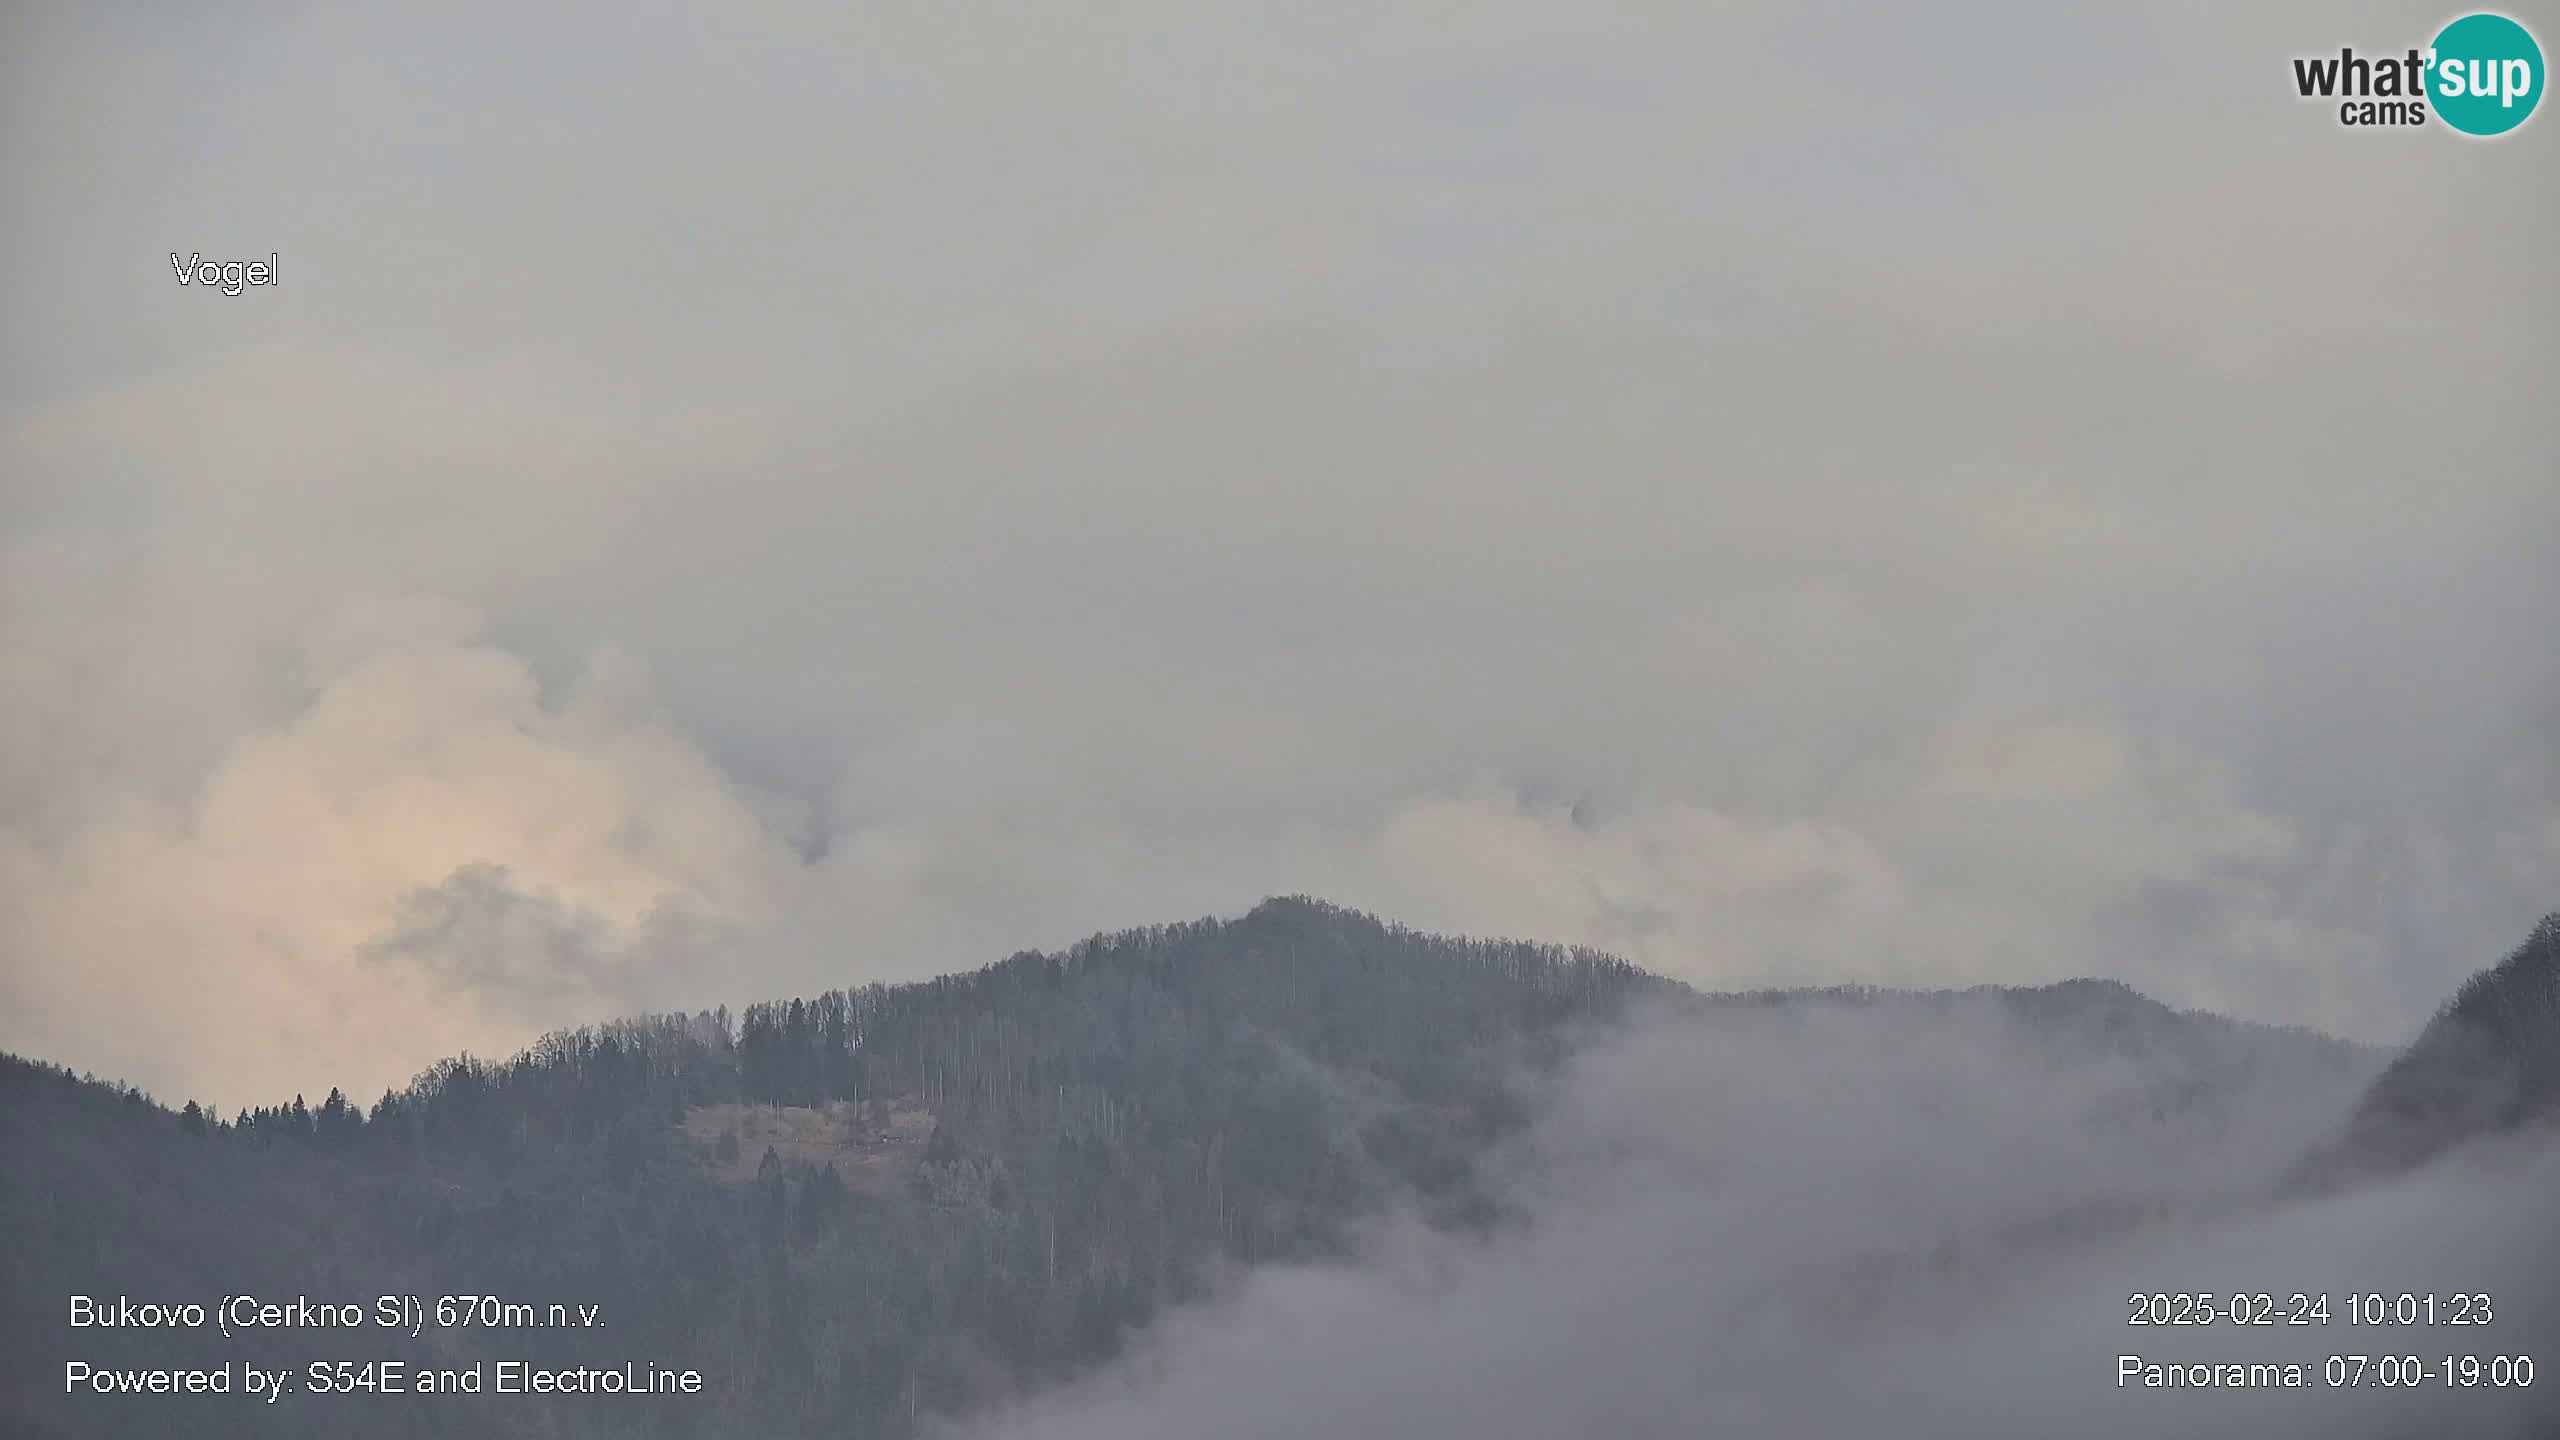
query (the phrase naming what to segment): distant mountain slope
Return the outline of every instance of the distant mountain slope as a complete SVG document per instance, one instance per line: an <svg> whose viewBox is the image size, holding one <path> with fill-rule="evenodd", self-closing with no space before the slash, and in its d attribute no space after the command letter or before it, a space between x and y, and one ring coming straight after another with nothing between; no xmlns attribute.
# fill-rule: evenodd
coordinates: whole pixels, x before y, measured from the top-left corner
<svg viewBox="0 0 2560 1440"><path fill-rule="evenodd" d="M14 1435L910 1435L921 1420L1051 1384L1113 1354L1131 1329L1241 1267L1338 1255L1361 1220L1402 1204L1442 1228L1499 1223L1482 1162L1523 1125L1541 1077L1573 1053L1581 1033L1647 1003L1718 1010L1845 1005L1979 1010L2075 1065L2129 1065L2127 1135L2212 1128L2234 1083L2262 1065L2296 1067L2349 1096L2379 1061L2341 1041L2172 1010L2111 982L1914 994L1863 988L1708 997L1591 951L1424 935L1312 900L1271 900L1241 918L1134 930L961 975L688 1017L654 1017L552 1036L507 1062L453 1059L370 1107L294 1102L228 1118L173 1113L143 1096L25 1061L0 1062L0 1280L0 1429ZM512 1301L600 1306L604 1331L432 1332L418 1344L331 1332L260 1335L251 1351L271 1366L330 1356L462 1363L503 1354L557 1363L697 1366L711 1381L703 1396L620 1407L299 1397L271 1412L192 1399L62 1397L62 1362L170 1365L240 1353L217 1336L64 1329L68 1294L214 1302L227 1293L367 1302L386 1291L502 1293Z"/></svg>
<svg viewBox="0 0 2560 1440"><path fill-rule="evenodd" d="M2560 912L2545 917L2516 951L2466 982L2436 1015L2414 1043L2377 1078L2351 1116L2342 1137L2305 1169L2309 1179L2328 1181L2414 1166L2469 1138L2560 1122Z"/></svg>

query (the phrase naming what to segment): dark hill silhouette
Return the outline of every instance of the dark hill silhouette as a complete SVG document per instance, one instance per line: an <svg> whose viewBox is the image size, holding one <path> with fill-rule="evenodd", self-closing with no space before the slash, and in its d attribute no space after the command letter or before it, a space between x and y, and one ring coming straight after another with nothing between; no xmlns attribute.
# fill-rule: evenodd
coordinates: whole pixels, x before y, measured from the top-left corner
<svg viewBox="0 0 2560 1440"><path fill-rule="evenodd" d="M30 1060L0 1060L0 1336L0 1431L13 1435L909 1435L925 1419L1017 1395L1092 1368L1163 1307L1200 1296L1235 1267L1341 1255L1361 1221L1397 1204L1446 1229L1501 1221L1481 1163L1524 1125L1536 1086L1589 1029L1646 1002L1717 1009L1838 1005L1982 1009L2075 1061L2136 1056L2152 1086L2127 1124L2183 1123L2258 1064L2302 1065L2351 1092L2371 1068L2358 1046L2171 1009L2112 982L1934 992L1846 988L1707 997L1593 951L1422 934L1313 900L1287 898L1233 919L1137 929L919 984L865 988L693 1016L654 1016L553 1035L501 1063L458 1056L367 1108L330 1096L212 1117ZM604 1330L432 1331L415 1343L367 1333L264 1333L251 1348L264 1365L375 1357L454 1365L500 1355L558 1364L695 1366L710 1380L703 1396L622 1407L297 1395L290 1410L180 1398L63 1399L62 1363L214 1365L242 1351L213 1332L66 1331L67 1295L214 1302L229 1293L339 1301L478 1291L525 1303L599 1306Z"/></svg>
<svg viewBox="0 0 2560 1440"><path fill-rule="evenodd" d="M2307 1184L2335 1184L2361 1176L2407 1169L2474 1138L2560 1122L2560 912L2544 917L2524 943L2504 960L2472 977L2446 1002L2413 1044L2378 1077L2353 1112L2339 1141L2314 1156L2303 1172Z"/></svg>

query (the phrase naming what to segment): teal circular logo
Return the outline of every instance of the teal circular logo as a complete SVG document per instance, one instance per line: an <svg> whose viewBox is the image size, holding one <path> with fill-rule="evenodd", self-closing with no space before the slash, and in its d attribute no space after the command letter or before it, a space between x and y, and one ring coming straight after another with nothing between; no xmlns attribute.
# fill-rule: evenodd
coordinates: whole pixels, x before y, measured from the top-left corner
<svg viewBox="0 0 2560 1440"><path fill-rule="evenodd" d="M2457 130L2473 136L2496 136L2518 127L2532 114L2542 96L2545 80L2544 56L2535 38L2519 23L2502 15L2483 13L2466 16L2446 26L2433 40L2426 74L2427 98L2438 117Z"/></svg>

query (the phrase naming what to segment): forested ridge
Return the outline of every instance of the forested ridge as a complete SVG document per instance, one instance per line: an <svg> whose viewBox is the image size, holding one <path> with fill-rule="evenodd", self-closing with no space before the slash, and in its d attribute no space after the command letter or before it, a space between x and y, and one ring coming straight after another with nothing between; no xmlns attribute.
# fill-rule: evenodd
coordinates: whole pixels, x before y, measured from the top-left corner
<svg viewBox="0 0 2560 1440"><path fill-rule="evenodd" d="M566 1363L679 1363L711 1377L710 1393L592 1417L613 1434L905 1434L915 1418L1022 1391L1108 1356L1131 1325L1211 1284L1221 1266L1315 1257L1338 1249L1352 1221L1406 1195L1444 1225L1489 1219L1470 1161L1519 1119L1515 1082L1563 1054L1572 1029L1669 984L1595 952L1424 936L1309 900L1271 901L1241 919L1139 929L945 978L684 1017L657 1016L553 1035L503 1063L457 1057L362 1110L336 1094L217 1117L19 1059L0 1066L13 1156L5 1196L12 1329L46 1343L11 1347L10 1405L22 1427L133 1417L142 1400L62 1410L36 1397L58 1386L66 1293L214 1300L229 1292L365 1299L380 1291L504 1290L513 1299L599 1304L607 1329L508 1338ZM810 1118L858 1165L749 1150L746 1183L722 1183L719 1151L774 1114ZM368 1433L442 1433L464 1400L407 1409L296 1397L320 1431L361 1419ZM179 1364L205 1337L83 1332L75 1348L100 1362ZM189 1433L276 1434L275 1417L195 1405ZM476 1433L513 1433L526 1414L498 1406L470 1419ZM922 1114L922 1143L902 1144L897 1120ZM731 1123L706 1147L705 1115Z"/></svg>
<svg viewBox="0 0 2560 1440"><path fill-rule="evenodd" d="M2415 1041L2376 1079L2351 1117L2342 1137L2305 1167L2310 1179L2332 1183L2359 1175L2407 1168L2471 1137L2560 1123L2560 912L2545 916L2525 942L2496 965L2475 974L2448 999Z"/></svg>
<svg viewBox="0 0 2560 1440"><path fill-rule="evenodd" d="M2141 1057L2154 1116L2208 1109L2227 1079L2262 1064L2307 1066L2351 1091L2380 1063L2344 1041L2171 1009L2110 981L1923 993L1860 987L1705 996L1593 951L1425 935L1308 899L1272 900L1241 918L1138 929L928 982L845 990L725 1012L634 1019L552 1035L504 1062L456 1057L363 1108L336 1094L217 1116L29 1060L0 1062L7 1335L0 1432L31 1435L194 1434L892 1436L1089 1371L1167 1306L1207 1295L1239 1267L1343 1254L1361 1221L1402 1205L1442 1229L1500 1225L1504 1199L1481 1163L1527 1121L1540 1081L1583 1036L1643 1003L1681 1012L1817 1005L1985 1007L2058 1058ZM61 1363L172 1365L390 1358L451 1366L502 1354L554 1364L690 1366L708 1379L702 1396L551 1403L298 1396L271 1410L200 1400L61 1396ZM263 1333L239 1344L207 1332L65 1330L68 1294L202 1303L236 1293L370 1303L377 1293L498 1293L516 1302L599 1306L600 1330Z"/></svg>

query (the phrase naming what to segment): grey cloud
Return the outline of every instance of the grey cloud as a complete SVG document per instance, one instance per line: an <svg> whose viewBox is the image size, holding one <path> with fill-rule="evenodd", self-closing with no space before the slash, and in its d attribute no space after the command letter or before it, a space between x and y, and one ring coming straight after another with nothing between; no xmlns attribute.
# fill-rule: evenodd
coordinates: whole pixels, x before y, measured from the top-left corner
<svg viewBox="0 0 2560 1440"><path fill-rule="evenodd" d="M628 925L548 891L529 892L519 886L505 866L477 863L461 867L440 884L414 890L399 903L391 929L360 947L359 957L373 964L412 968L446 989L471 995L503 1013L537 1024L567 1024L584 1014L632 1014L695 972L753 944L714 918L688 913L678 901L660 901Z"/></svg>
<svg viewBox="0 0 2560 1440"><path fill-rule="evenodd" d="M512 886L504 866L464 866L442 884L414 892L402 902L395 930L365 945L363 954L380 963L417 964L462 989L526 993L528 998L545 999L591 987L606 966L606 921L563 904L556 897L526 894Z"/></svg>

